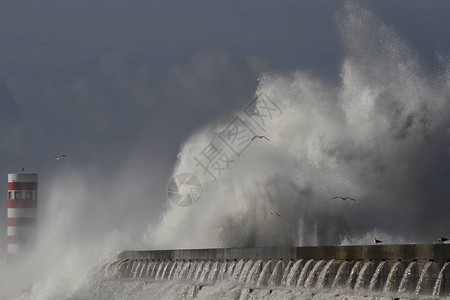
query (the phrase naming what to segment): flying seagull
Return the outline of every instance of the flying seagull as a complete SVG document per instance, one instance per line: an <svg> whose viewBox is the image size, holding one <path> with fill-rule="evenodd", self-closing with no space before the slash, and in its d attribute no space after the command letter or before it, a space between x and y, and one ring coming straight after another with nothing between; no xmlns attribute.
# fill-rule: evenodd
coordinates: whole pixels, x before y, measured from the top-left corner
<svg viewBox="0 0 450 300"><path fill-rule="evenodd" d="M383 243L382 242L381 240L376 240L378 239L374 238L374 242L375 244L379 243Z"/></svg>
<svg viewBox="0 0 450 300"><path fill-rule="evenodd" d="M445 242L449 240L448 238L442 237L438 239L438 241L443 242Z"/></svg>
<svg viewBox="0 0 450 300"><path fill-rule="evenodd" d="M61 160L67 156L68 155L62 154L60 155L56 155L54 156L56 160Z"/></svg>
<svg viewBox="0 0 450 300"><path fill-rule="evenodd" d="M346 196L346 197L337 196L330 199L339 199L343 201L349 200L356 201L355 199L351 198Z"/></svg>
<svg viewBox="0 0 450 300"><path fill-rule="evenodd" d="M263 138L268 140L269 141L270 141L267 137L263 136L255 136L251 138L251 142L252 141L257 138L262 139L263 139Z"/></svg>
<svg viewBox="0 0 450 300"><path fill-rule="evenodd" d="M264 221L266 219L267 215L270 215L268 214L273 215L278 215L276 216L281 217L281 215L276 212L272 211L268 212L265 213Z"/></svg>

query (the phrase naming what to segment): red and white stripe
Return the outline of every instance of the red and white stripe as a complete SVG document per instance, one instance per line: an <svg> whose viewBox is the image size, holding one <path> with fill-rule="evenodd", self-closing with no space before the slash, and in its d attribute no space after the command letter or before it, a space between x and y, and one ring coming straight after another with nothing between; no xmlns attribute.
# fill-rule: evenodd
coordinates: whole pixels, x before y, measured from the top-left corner
<svg viewBox="0 0 450 300"><path fill-rule="evenodd" d="M7 231L8 241L7 254L15 254L23 251L28 241L34 237L37 211L37 185L38 179L37 174L31 174L20 173L16 174L8 174L8 190Z"/></svg>

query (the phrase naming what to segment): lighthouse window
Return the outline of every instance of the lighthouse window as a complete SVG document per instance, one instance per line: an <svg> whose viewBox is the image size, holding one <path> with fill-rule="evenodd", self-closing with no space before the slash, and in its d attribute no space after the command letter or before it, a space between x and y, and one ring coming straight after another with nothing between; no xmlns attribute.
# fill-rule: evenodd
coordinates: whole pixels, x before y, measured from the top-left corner
<svg viewBox="0 0 450 300"><path fill-rule="evenodd" d="M22 197L21 198L22 195L20 191L15 191L14 196L15 199L21 199Z"/></svg>
<svg viewBox="0 0 450 300"><path fill-rule="evenodd" d="M10 190L8 193L8 199L12 199L12 193Z"/></svg>
<svg viewBox="0 0 450 300"><path fill-rule="evenodd" d="M30 191L26 191L25 194L25 199L32 199L32 192Z"/></svg>

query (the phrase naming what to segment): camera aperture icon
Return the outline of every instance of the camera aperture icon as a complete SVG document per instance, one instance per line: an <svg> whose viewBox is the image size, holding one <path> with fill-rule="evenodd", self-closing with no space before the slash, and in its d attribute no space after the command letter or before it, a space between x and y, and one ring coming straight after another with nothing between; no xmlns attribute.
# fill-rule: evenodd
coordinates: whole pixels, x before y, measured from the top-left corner
<svg viewBox="0 0 450 300"><path fill-rule="evenodd" d="M188 207L194 205L199 199L201 195L202 191L202 186L200 180L194 175L190 173L180 173L173 176L169 181L167 188L167 193L170 200L174 205L182 207Z"/></svg>

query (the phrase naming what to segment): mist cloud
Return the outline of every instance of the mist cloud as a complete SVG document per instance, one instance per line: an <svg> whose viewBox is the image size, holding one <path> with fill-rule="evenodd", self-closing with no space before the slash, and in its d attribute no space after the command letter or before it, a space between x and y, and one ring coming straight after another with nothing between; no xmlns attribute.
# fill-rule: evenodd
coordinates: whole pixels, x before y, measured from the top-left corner
<svg viewBox="0 0 450 300"><path fill-rule="evenodd" d="M341 243L349 233L358 236L381 230L397 237L397 242L432 242L448 226L445 214L450 208L444 200L450 192L445 186L446 175L449 171L448 137L445 132L449 126L448 82L445 73L429 74L424 71L418 58L403 39L392 29L380 22L371 12L352 2L348 2L336 19L348 54L342 63L341 84L333 86L304 72L297 72L291 75L269 75L262 78L256 94L262 100L266 97L290 107L282 115L268 123L264 133L272 142L263 145L254 143L245 152L216 183L206 183L200 201L190 208L171 207L166 214L166 220L174 220L174 230L160 229L155 239L162 247L193 247L197 245L226 247L235 246L253 246L327 244ZM223 127L223 119L194 134L182 148L174 173L189 172L207 181L205 175L194 159L212 141L221 142L218 138ZM337 195L349 195L357 199L357 203L335 203L329 199ZM263 219L264 213L270 210L280 211L284 218L268 221ZM236 115L246 119L242 112L236 110Z"/></svg>

